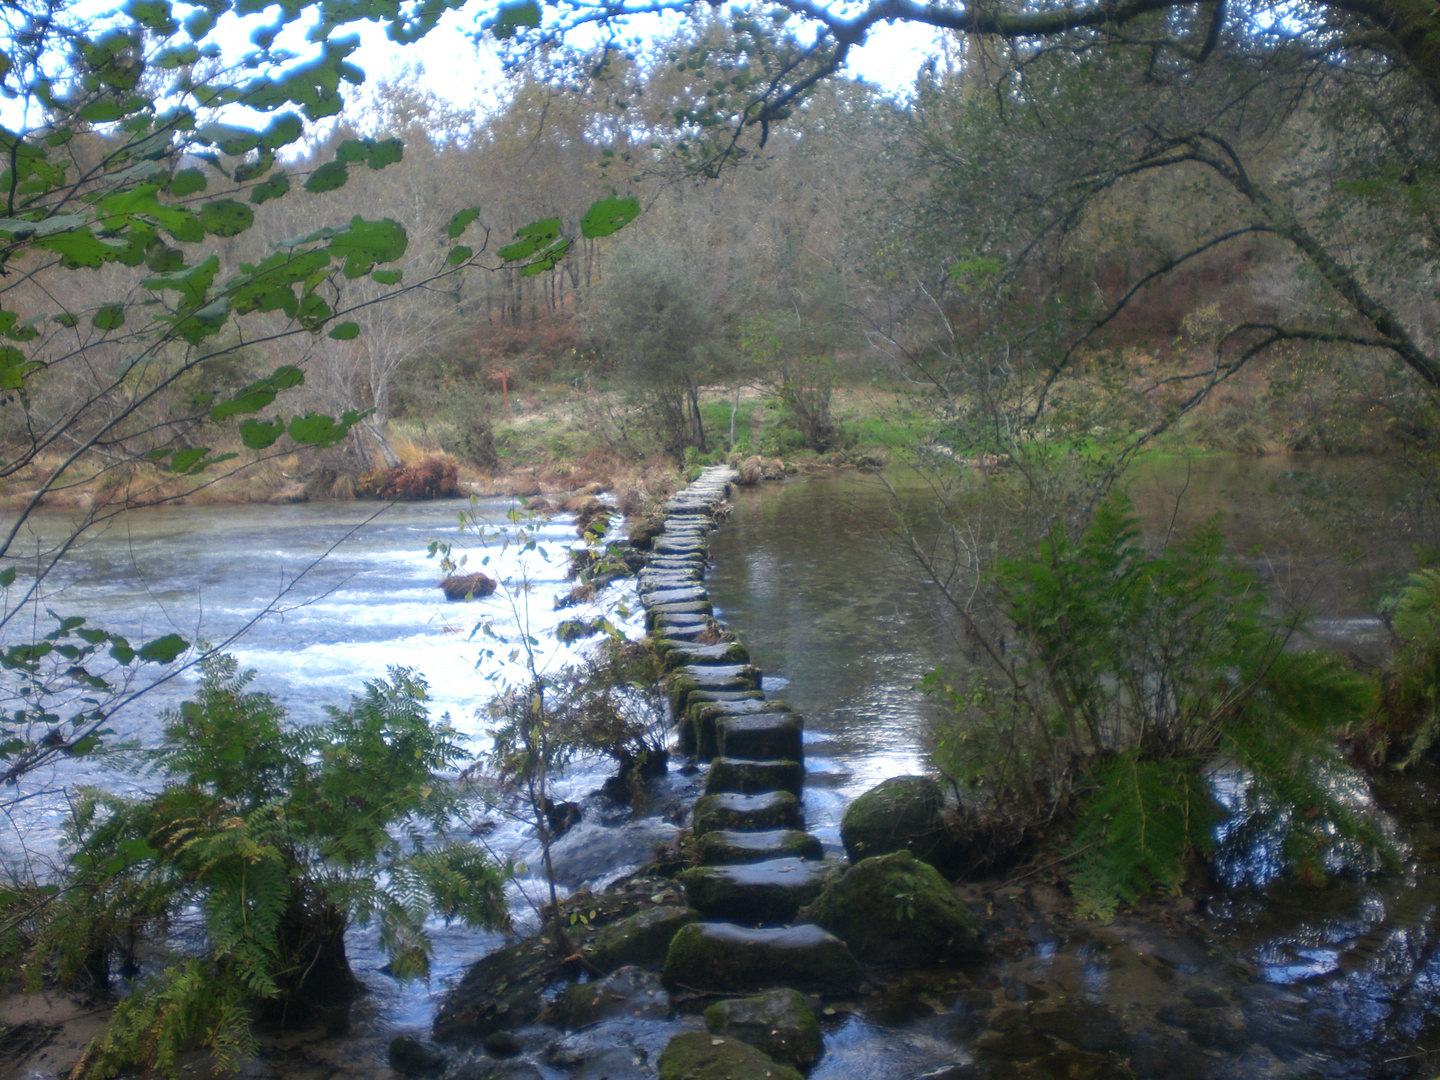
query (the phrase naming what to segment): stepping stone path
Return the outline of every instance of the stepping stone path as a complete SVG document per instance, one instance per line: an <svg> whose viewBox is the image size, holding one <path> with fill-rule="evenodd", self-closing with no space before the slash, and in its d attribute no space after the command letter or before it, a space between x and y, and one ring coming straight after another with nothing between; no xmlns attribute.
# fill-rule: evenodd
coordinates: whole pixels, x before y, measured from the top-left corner
<svg viewBox="0 0 1440 1080"><path fill-rule="evenodd" d="M726 466L705 469L697 480L664 504L665 522L638 581L647 624L668 668L667 689L682 752L709 764L704 796L694 805L693 822L699 866L680 875L688 903L704 919L678 932L669 949L664 976L672 988L706 994L748 992L781 984L833 996L851 993L863 979L851 952L838 938L814 924L788 925L841 866L825 858L819 841L805 830L799 797L804 783L802 747L803 721L785 702L764 698L762 673L749 663L749 653L713 619L705 577L709 538L736 474Z"/></svg>

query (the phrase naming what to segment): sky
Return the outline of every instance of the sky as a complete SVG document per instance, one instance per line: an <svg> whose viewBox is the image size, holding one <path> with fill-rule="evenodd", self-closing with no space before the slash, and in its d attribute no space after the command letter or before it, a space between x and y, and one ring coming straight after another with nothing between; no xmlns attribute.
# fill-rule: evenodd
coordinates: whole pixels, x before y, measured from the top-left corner
<svg viewBox="0 0 1440 1080"><path fill-rule="evenodd" d="M423 66L431 90L461 108L485 111L499 103L504 82L498 57L488 43L477 48L465 29L474 27L479 16L494 6L494 0L473 0L463 10L447 14L438 27L418 43L402 47L388 40L380 26L360 23L361 47L352 59L367 72L369 85L400 73L407 67ZM889 92L903 95L912 87L918 67L937 50L935 32L923 27L902 24L877 26L866 45L854 52L845 73L862 78ZM279 8L277 4L264 12L242 18L226 14L215 28L214 37L228 59L238 59L252 49L248 37L252 28L272 21ZM277 39L277 45L289 47L302 56L315 48L304 40L305 26L293 28ZM29 126L14 101L0 101L0 123L11 128ZM97 21L115 7L115 0L77 0L74 11L94 10ZM663 33L663 25L653 17L649 25L638 20L632 23L626 35ZM351 93L353 111L363 110L366 95ZM190 11L181 0L176 6L176 16L182 19ZM588 44L581 36L574 37L576 45Z"/></svg>

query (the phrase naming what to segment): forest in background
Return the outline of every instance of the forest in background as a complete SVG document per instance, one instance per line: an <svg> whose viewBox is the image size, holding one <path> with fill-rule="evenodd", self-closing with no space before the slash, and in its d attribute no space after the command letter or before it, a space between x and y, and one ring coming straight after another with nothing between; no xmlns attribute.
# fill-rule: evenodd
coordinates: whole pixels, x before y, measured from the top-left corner
<svg viewBox="0 0 1440 1080"><path fill-rule="evenodd" d="M424 70L375 87L363 115L345 114L285 162L298 175L317 175L347 142L405 146L384 168L352 168L344 187L265 194L245 231L216 239L222 269L259 262L278 245L381 204L410 236L394 281L444 277L377 304L386 283L351 282L355 337L252 333L145 403L144 431L173 429L198 385L239 391L282 364L307 372L291 399L303 411L364 414L349 441L306 458L274 457L198 496L279 501L379 491L360 479L442 455L482 491L534 488L534 473L579 467L582 480L726 456L883 460L925 449L983 461L1041 443L1122 457L1160 435L1172 446L1239 452L1371 452L1424 441L1423 394L1406 367L1344 326L1354 316L1291 244L1255 224L1252 206L1199 160L1148 161L1130 141L1144 122L1227 124L1250 170L1303 204L1370 278L1407 292L1392 259L1417 258L1402 230L1354 245L1347 214L1380 224L1388 197L1349 177L1375 148L1346 144L1330 98L1342 90L1275 72L1258 81L1227 72L1156 105L1138 60L1088 59L1071 69L972 40L934 60L907 101L837 78L822 85L759 147L710 177L697 171L677 118L687 105L713 96L713 59L738 49L732 30L715 20L636 59L550 52L519 67L493 115L462 115L431 90ZM88 396L143 393L145 379L105 385L134 343L120 333L88 345L89 366L33 388L25 415L9 409L7 440L64 415ZM640 217L617 235L584 239L540 271L499 257L519 223L552 221L573 234L582 208L608 195L637 199ZM156 481L154 464L91 451L88 469L48 497L51 503L172 499L184 485ZM90 274L39 272L6 296L20 311L51 295L80 311L120 294L141 300L148 269L111 265ZM459 205L478 207L464 274L447 274L446 225ZM13 503L57 468L59 445L19 466L2 480ZM1396 312L1431 334L1423 293L1397 296ZM34 357L66 349L64 326L50 325ZM77 134L77 154L104 155L105 134ZM1041 83L1064 87L1059 106L1025 96ZM237 162L185 162L214 182ZM1316 326L1263 336L1298 315ZM515 484L490 479L525 469Z"/></svg>

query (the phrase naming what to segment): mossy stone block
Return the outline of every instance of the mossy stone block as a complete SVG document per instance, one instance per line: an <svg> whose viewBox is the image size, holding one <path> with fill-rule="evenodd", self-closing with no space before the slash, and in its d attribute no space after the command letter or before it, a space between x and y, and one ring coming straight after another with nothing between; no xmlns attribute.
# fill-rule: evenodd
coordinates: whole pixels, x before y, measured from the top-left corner
<svg viewBox="0 0 1440 1080"><path fill-rule="evenodd" d="M626 918L599 928L594 942L587 950L587 958L595 967L607 972L626 964L657 965L663 963L673 936L681 927L699 919L699 913L686 906L664 905L638 912Z"/></svg>
<svg viewBox="0 0 1440 1080"><path fill-rule="evenodd" d="M696 846L699 862L712 865L750 863L779 858L823 859L824 855L820 840L808 832L792 829L774 829L770 830L713 830L697 835Z"/></svg>
<svg viewBox="0 0 1440 1080"><path fill-rule="evenodd" d="M752 925L790 922L800 908L818 897L825 885L838 870L837 865L796 858L782 858L750 863L694 867L678 875L689 904L706 915Z"/></svg>
<svg viewBox="0 0 1440 1080"><path fill-rule="evenodd" d="M803 722L797 714L787 709L779 709L738 714L732 713L716 717L715 726L717 752L720 756L757 760L777 759L803 761Z"/></svg>
<svg viewBox="0 0 1440 1080"><path fill-rule="evenodd" d="M760 794L723 793L704 796L697 800L693 807L692 826L697 836L717 829L740 830L804 829L804 816L799 799L791 792L773 791Z"/></svg>
<svg viewBox="0 0 1440 1080"><path fill-rule="evenodd" d="M732 1036L754 1047L779 1062L806 1069L818 1061L822 1051L822 1039L819 1023L802 994L792 989L781 988L760 995L719 1002L706 1009L704 1015L707 1027L715 1035Z"/></svg>
<svg viewBox="0 0 1440 1080"><path fill-rule="evenodd" d="M705 1032L687 1032L676 1036L667 1044L659 1059L659 1080L803 1080L802 1074L790 1067L779 1063L759 1050L736 1038L716 1038Z"/></svg>
<svg viewBox="0 0 1440 1080"><path fill-rule="evenodd" d="M700 922L683 927L673 939L665 962L664 979L667 986L707 992L750 993L782 985L828 997L843 997L854 993L864 982L863 972L845 943L821 927L809 924L779 928L749 929L725 922Z"/></svg>
<svg viewBox="0 0 1440 1080"><path fill-rule="evenodd" d="M791 760L760 760L718 757L713 760L706 781L706 793L732 792L754 794L775 790L788 791L798 796L803 786L804 767L798 762Z"/></svg>

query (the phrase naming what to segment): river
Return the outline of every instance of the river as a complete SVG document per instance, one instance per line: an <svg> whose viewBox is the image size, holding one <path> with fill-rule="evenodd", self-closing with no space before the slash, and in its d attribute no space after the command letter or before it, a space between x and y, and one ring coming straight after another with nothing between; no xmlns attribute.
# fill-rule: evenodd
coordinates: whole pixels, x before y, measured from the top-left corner
<svg viewBox="0 0 1440 1080"><path fill-rule="evenodd" d="M261 620L230 648L300 723L314 719L396 663L426 676L435 703L483 748L484 719L477 711L505 673L479 664L474 626L487 619L502 637L519 632L513 609L501 599L448 605L435 586L440 571L425 550L431 539L452 539L463 502L396 505L350 536L374 504L162 509L135 513L76 553L49 604L140 639L169 632L223 641L305 570L278 613ZM873 477L817 475L737 492L733 516L712 539L711 599L765 673L765 691L789 700L807 722L806 821L830 848L838 848L838 822L849 800L885 777L923 769L936 706L914 688L923 672L960 654L943 598L887 540L891 496ZM1440 1044L1430 1030L1440 966L1432 962L1439 879L1427 820L1435 789L1408 780L1381 794L1410 838L1414 858L1403 874L1374 880L1347 879L1309 893L1216 890L1202 899L1197 915L1212 938L1245 958L1231 995L1245 1024L1280 1029L1267 1050L1286 1071L1324 1076L1422 1075L1429 1050ZM1141 471L1130 489L1152 535L1221 513L1233 551L1263 574L1279 594L1310 606L1318 641L1368 658L1384 654L1384 628L1374 614L1374 597L1407 562L1416 538L1389 533L1356 547L1334 541L1336 518L1326 516L1370 465L1319 460L1209 458L1164 462ZM567 887L603 886L676 831L665 815L694 794L698 780L673 769L638 819L594 796L606 769L590 762L566 777L561 793L582 802L587 818L562 844L559 867ZM367 1056L394 1029L425 1029L445 986L500 939L436 923L436 966L430 983L399 986L383 974L374 935L355 931L351 958L370 989L355 1015L358 1052ZM858 1018L827 1030L827 1056L814 1076L907 1077L944 1064L954 1048L928 1026ZM549 598L565 591L563 550L575 541L572 525L558 517L537 529L552 558L531 561L531 631L544 642L560 618ZM12 817L0 846L11 856L52 850L64 800L40 798ZM124 722L123 731L153 739L158 712L194 689L189 675L149 696ZM1092 945L1044 940L1005 961L1018 972ZM518 572L517 553L471 537L471 569L487 554L501 577ZM631 634L639 634L630 588L620 585L606 596L611 614ZM530 852L524 829L502 823L487 839L503 854ZM502 530L513 502L490 499L475 508L485 526ZM84 767L52 779L144 786ZM529 879L511 895L521 913L539 882ZM1389 479L1359 483L1378 508ZM551 644L547 663L562 664L574 653Z"/></svg>

